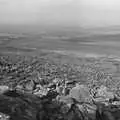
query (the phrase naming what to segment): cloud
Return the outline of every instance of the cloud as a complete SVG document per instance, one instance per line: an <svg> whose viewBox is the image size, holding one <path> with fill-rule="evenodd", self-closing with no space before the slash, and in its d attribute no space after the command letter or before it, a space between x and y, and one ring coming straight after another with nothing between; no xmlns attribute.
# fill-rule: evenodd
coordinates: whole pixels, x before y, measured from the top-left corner
<svg viewBox="0 0 120 120"><path fill-rule="evenodd" d="M69 23L73 24L72 23L84 25L89 25L106 24L120 24L119 20L120 20L119 14L120 12L120 1L118 0L0 0L0 23L26 23L24 24L31 23L39 23L37 24L44 23Z"/></svg>
<svg viewBox="0 0 120 120"><path fill-rule="evenodd" d="M72 20L73 22L75 18L76 21L77 14L78 14L76 6L78 4L72 4L76 2L73 2L78 0L0 0L0 1L2 4L0 8L0 18L1 16L0 22L6 22L6 21L10 23L12 22L17 23L17 22L20 23L28 23L32 21L33 22L39 22L39 23L44 21L49 22L61 22L59 21L63 22L68 20L70 21Z"/></svg>

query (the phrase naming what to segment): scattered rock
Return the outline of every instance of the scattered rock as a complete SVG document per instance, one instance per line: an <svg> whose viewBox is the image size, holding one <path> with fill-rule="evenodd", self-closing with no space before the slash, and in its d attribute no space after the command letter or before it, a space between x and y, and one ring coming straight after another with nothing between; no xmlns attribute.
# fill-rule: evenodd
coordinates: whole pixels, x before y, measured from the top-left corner
<svg viewBox="0 0 120 120"><path fill-rule="evenodd" d="M112 102L112 105L115 105L120 106L120 101L116 101Z"/></svg>
<svg viewBox="0 0 120 120"><path fill-rule="evenodd" d="M16 91L24 93L25 91L23 86L21 85L17 85L15 88Z"/></svg>
<svg viewBox="0 0 120 120"><path fill-rule="evenodd" d="M34 92L34 95L36 95L40 97L46 96L48 92L47 89L42 89L37 92Z"/></svg>
<svg viewBox="0 0 120 120"><path fill-rule="evenodd" d="M65 103L70 109L72 107L70 106L74 103L73 99L69 96L57 96L57 98L56 99L61 102Z"/></svg>
<svg viewBox="0 0 120 120"><path fill-rule="evenodd" d="M36 89L43 89L42 85L38 84L34 87L36 87Z"/></svg>
<svg viewBox="0 0 120 120"><path fill-rule="evenodd" d="M69 86L73 86L77 83L76 82L75 80L69 80L65 81L66 85Z"/></svg>
<svg viewBox="0 0 120 120"><path fill-rule="evenodd" d="M96 103L101 103L105 105L106 106L110 105L109 104L109 99L104 98L102 97L98 97L100 98L95 98L94 101Z"/></svg>
<svg viewBox="0 0 120 120"><path fill-rule="evenodd" d="M96 116L96 112L97 108L96 105L92 104L85 104L86 110L87 108L88 117L93 120L95 120Z"/></svg>
<svg viewBox="0 0 120 120"><path fill-rule="evenodd" d="M119 97L120 99L120 89L117 89L116 92L117 97Z"/></svg>
<svg viewBox="0 0 120 120"><path fill-rule="evenodd" d="M50 83L48 86L48 88L52 89L56 89L56 84L54 83Z"/></svg>
<svg viewBox="0 0 120 120"><path fill-rule="evenodd" d="M73 104L71 107L71 108L68 113L68 119L66 120L88 120L88 116L84 113L86 112L81 112L78 107L78 106L75 105L77 104Z"/></svg>
<svg viewBox="0 0 120 120"><path fill-rule="evenodd" d="M37 113L38 113L37 111L42 109L42 107L41 100L37 97L35 95L24 93L26 94L20 93L15 92L17 91L10 91L6 92L4 95L0 95L0 111L3 113L10 115L10 120L37 120L36 117Z"/></svg>
<svg viewBox="0 0 120 120"><path fill-rule="evenodd" d="M67 114L70 109L68 105L64 104L63 104L60 109L61 113L66 114Z"/></svg>
<svg viewBox="0 0 120 120"><path fill-rule="evenodd" d="M59 78L55 78L53 81L54 84L55 82L55 84L59 82L60 81Z"/></svg>
<svg viewBox="0 0 120 120"><path fill-rule="evenodd" d="M114 99L114 93L109 91L108 88L102 85L101 87L100 85L100 87L97 91L96 97L99 98L100 98L100 97L105 99L106 100Z"/></svg>
<svg viewBox="0 0 120 120"><path fill-rule="evenodd" d="M87 110L83 104L76 104L76 105L82 113L87 113Z"/></svg>
<svg viewBox="0 0 120 120"><path fill-rule="evenodd" d="M24 84L23 82L25 90L30 91L32 91L34 89L35 85L33 81L31 80L27 80L27 82L26 80Z"/></svg>
<svg viewBox="0 0 120 120"><path fill-rule="evenodd" d="M96 115L96 119L99 120L119 120L120 118L120 111L119 106L111 105L108 106L100 105L97 107Z"/></svg>
<svg viewBox="0 0 120 120"><path fill-rule="evenodd" d="M23 85L18 85L14 88L20 90L24 89Z"/></svg>
<svg viewBox="0 0 120 120"><path fill-rule="evenodd" d="M63 91L64 87L62 86L58 86L57 85L56 90L59 94L60 95L64 94L63 93Z"/></svg>
<svg viewBox="0 0 120 120"><path fill-rule="evenodd" d="M0 120L10 120L10 116L2 113L0 111Z"/></svg>
<svg viewBox="0 0 120 120"><path fill-rule="evenodd" d="M1 85L0 88L0 94L2 94L10 89L8 88L10 87L3 85Z"/></svg>

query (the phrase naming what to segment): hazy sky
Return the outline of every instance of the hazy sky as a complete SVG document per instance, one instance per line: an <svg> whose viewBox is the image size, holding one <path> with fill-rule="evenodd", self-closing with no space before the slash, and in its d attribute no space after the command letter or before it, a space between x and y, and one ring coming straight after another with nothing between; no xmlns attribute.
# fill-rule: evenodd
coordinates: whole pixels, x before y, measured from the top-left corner
<svg viewBox="0 0 120 120"><path fill-rule="evenodd" d="M120 0L0 0L0 23L11 24L36 24L63 24L83 26L93 26L100 25L98 26L105 25L120 25Z"/></svg>

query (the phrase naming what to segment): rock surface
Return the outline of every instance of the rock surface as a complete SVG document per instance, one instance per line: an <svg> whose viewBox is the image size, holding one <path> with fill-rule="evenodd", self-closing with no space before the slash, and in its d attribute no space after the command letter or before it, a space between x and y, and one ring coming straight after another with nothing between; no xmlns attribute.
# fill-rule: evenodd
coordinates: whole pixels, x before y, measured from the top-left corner
<svg viewBox="0 0 120 120"><path fill-rule="evenodd" d="M17 56L17 60L7 57L0 58L0 69L1 67L0 76L0 110L1 114L8 115L11 120L112 120L117 120L120 118L119 105L120 105L119 84L115 85L111 77L104 69L99 66L103 63L95 64L92 59L92 63L88 63L77 65L71 64L57 63L53 61L53 58L50 60L43 58L38 57L34 58L24 56L21 58ZM12 89L8 88L11 84ZM112 87L110 90L110 86Z"/></svg>

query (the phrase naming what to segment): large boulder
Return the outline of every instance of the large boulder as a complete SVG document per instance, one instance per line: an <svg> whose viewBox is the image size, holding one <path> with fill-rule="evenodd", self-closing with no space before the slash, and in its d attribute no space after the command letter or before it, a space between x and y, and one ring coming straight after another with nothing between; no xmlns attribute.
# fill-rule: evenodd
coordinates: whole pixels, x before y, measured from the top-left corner
<svg viewBox="0 0 120 120"><path fill-rule="evenodd" d="M69 95L70 97L75 99L75 100L79 102L84 102L82 103L86 102L91 103L92 102L92 98L90 94L89 89L87 86L83 85L76 85L78 86L74 87L70 90L70 94Z"/></svg>

